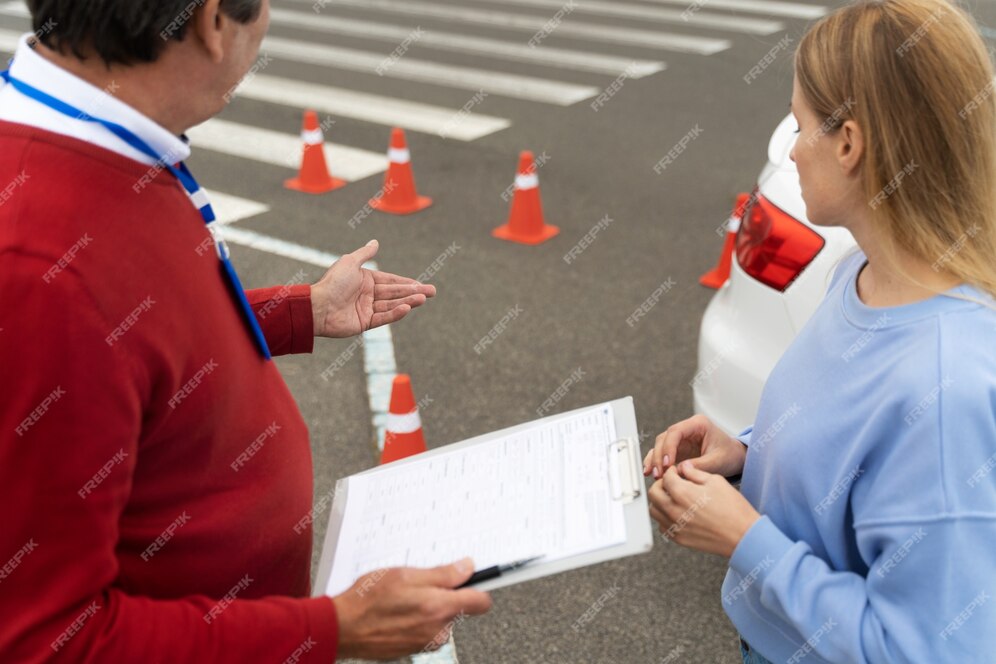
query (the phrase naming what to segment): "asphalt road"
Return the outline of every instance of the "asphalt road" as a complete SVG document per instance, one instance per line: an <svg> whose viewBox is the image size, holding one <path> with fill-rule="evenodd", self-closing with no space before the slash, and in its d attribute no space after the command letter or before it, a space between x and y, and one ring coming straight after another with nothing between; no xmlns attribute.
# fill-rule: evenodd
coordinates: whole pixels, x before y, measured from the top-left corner
<svg viewBox="0 0 996 664"><path fill-rule="evenodd" d="M671 23L569 11L562 26L580 23L729 40L729 47L710 55L585 39L555 28L540 46L667 62L666 70L640 79L440 50L415 41L398 63L417 60L543 78L616 91L596 112L590 98L565 107L490 93L472 111L511 120L511 126L469 142L408 130L417 184L436 204L409 218L372 213L353 229L348 224L380 186L382 175L371 176L317 198L283 189L292 169L197 149L189 165L205 187L268 205L269 211L240 222L239 227L333 253L345 253L376 237L381 243L380 268L415 277L455 245L432 280L440 295L392 329L398 370L411 374L417 399L431 400L421 414L431 448L535 418L537 408L576 370L583 374L551 412L559 412L632 394L646 450L665 427L692 414L691 378L695 374L698 324L712 292L697 285L697 277L716 261L722 241L716 230L728 214L737 191L749 191L762 164L770 133L786 112L791 90L791 52L810 21L712 6L707 0L690 14L774 20L782 25L763 35L700 27L679 18ZM463 664L518 662L739 662L736 634L723 612L719 593L726 561L684 550L656 535L653 552L494 592L495 609L486 618L462 621L455 629L457 650ZM327 382L320 375L351 343L322 339L312 355L277 359L310 427L314 451L316 501L329 493L337 479L373 465L375 439L360 352ZM429 104L456 112L475 97L474 90L298 62L274 55L264 74ZM432 0L453 7L454 16L435 17L329 4L319 16L374 22L525 44L535 33L459 21L456 10L477 9L551 20L559 7L502 0ZM561 227L560 236L530 248L493 239L489 231L506 221L509 206L501 196L514 177L518 154L524 148L549 157L538 173L547 221ZM247 287L320 277L321 269L257 250L234 246L233 258ZM301 107L239 97L221 116L225 120L293 135L300 129ZM269 34L302 42L364 50L385 58L401 44L274 23ZM327 139L380 154L386 149L389 125L325 113L335 118ZM522 311L481 354L473 348L511 308ZM669 278L674 284L634 326L626 319ZM682 12L690 6L658 0L603 4ZM611 220L569 264L563 257L607 215ZM276 0L275 7L313 16L311 2ZM977 16L996 27L996 6L977 0ZM665 169L653 169L684 137L694 135ZM0 29L23 30L25 20L0 14ZM326 513L316 517L316 559L324 536ZM580 630L571 626L596 603L603 606Z"/></svg>

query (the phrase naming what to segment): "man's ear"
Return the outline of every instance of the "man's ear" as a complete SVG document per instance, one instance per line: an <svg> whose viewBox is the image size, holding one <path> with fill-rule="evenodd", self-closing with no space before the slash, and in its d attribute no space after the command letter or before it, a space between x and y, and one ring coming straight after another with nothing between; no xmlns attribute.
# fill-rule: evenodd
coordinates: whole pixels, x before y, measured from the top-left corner
<svg viewBox="0 0 996 664"><path fill-rule="evenodd" d="M221 0L203 0L200 7L196 10L192 18L189 32L202 46L216 65L224 59L224 50L223 29L228 18L220 9Z"/></svg>
<svg viewBox="0 0 996 664"><path fill-rule="evenodd" d="M852 120L846 120L837 133L836 155L844 176L854 176L861 163L865 146L863 133L857 123Z"/></svg>

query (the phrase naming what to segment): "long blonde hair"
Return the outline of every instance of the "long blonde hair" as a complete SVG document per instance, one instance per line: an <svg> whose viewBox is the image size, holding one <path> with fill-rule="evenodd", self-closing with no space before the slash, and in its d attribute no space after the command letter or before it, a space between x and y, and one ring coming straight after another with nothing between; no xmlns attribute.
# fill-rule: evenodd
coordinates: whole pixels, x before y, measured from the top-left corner
<svg viewBox="0 0 996 664"><path fill-rule="evenodd" d="M946 0L862 0L831 13L815 24L801 40L795 56L795 69L801 93L831 132L850 118L863 130L866 147L861 167L864 190L869 201L872 231L887 257L896 257L898 248L996 298L996 95L993 63L973 18Z"/></svg>

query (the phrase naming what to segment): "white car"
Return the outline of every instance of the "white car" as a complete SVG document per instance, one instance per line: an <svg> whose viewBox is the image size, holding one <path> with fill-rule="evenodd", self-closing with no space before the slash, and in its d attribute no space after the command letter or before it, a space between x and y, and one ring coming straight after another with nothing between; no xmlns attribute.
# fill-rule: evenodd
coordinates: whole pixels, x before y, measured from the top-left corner
<svg viewBox="0 0 996 664"><path fill-rule="evenodd" d="M702 319L698 352L699 368L692 382L695 412L703 414L728 433L734 436L754 421L764 384L774 365L824 297L835 266L857 243L845 228L816 227L807 220L795 163L788 157L796 138L794 117L790 114L778 125L769 142L767 162L743 214L737 236L729 280L715 294Z"/></svg>

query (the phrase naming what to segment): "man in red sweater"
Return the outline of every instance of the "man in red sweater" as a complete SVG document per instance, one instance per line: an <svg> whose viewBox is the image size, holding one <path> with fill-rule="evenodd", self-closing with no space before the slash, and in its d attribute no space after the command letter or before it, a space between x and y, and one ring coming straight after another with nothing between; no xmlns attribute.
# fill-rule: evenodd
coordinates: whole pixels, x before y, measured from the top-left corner
<svg viewBox="0 0 996 664"><path fill-rule="evenodd" d="M0 94L0 491L5 510L0 533L0 662L332 662L338 657L393 658L438 642L456 616L488 611L489 595L469 589L453 590L472 573L470 560L431 570L398 569L373 574L339 597L309 598L312 531L298 525L312 507L312 467L306 424L265 348L276 354L310 352L314 336L347 336L398 320L435 293L433 287L360 267L378 252L375 241L338 261L316 285L249 291L247 312L240 305L240 291L227 280L208 226L205 196L180 163L190 153L182 132L221 111L229 92L253 63L268 22L269 0L30 0L36 35L23 38Z"/></svg>

